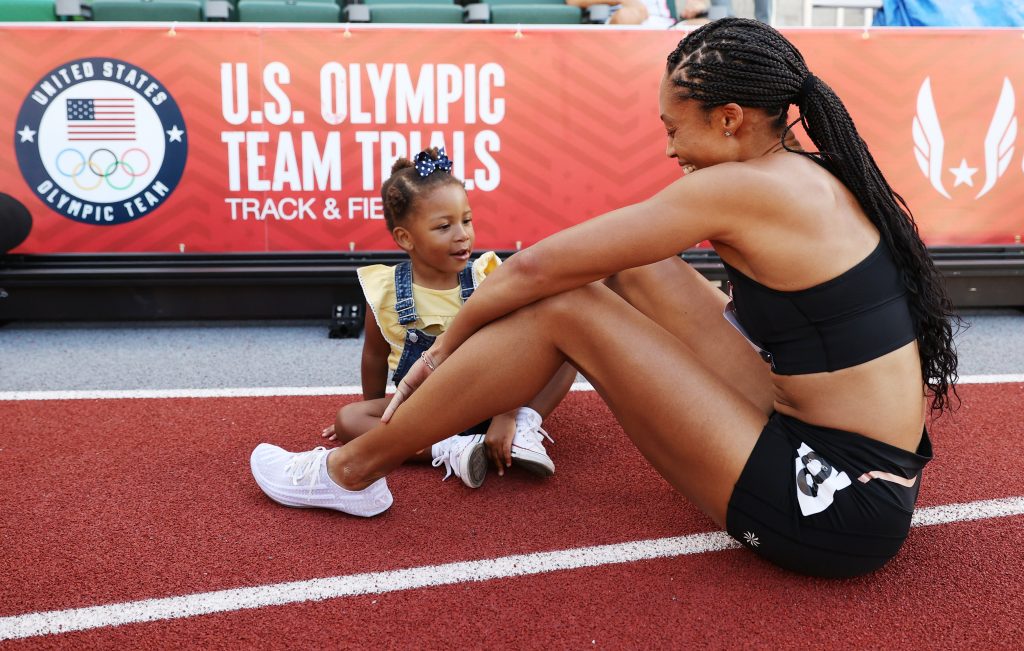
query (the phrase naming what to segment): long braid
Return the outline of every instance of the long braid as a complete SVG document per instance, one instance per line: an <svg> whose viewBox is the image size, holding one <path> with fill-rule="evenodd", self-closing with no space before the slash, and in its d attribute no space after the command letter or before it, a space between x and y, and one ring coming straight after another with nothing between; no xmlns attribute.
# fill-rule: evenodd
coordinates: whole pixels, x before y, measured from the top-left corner
<svg viewBox="0 0 1024 651"><path fill-rule="evenodd" d="M782 130L781 142L787 150L786 137L794 123L786 124L789 104L798 104L802 126L819 151L814 153L796 152L820 160L855 196L892 253L907 291L921 358L921 371L932 394L931 409L936 412L952 408L949 392L956 397L957 356L953 340L953 322L959 324L941 278L919 234L918 227L905 201L887 183L841 100L827 84L810 74L801 53L777 31L757 21L728 18L707 24L688 35L668 57L667 70L673 83L689 98L701 102L705 110L733 102L742 106L764 109Z"/></svg>

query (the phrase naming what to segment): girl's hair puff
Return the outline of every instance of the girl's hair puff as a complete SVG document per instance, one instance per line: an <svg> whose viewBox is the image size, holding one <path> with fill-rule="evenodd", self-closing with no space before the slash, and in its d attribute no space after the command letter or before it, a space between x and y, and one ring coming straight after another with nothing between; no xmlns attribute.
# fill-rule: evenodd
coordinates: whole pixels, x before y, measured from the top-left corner
<svg viewBox="0 0 1024 651"><path fill-rule="evenodd" d="M413 212L415 203L418 198L446 184L454 184L464 188L463 182L449 173L439 169L425 176L421 176L412 160L400 157L393 165L390 177L382 184L381 193L385 222L389 231L393 231L396 227L404 225L409 216ZM425 154L435 161L439 160L441 154L437 148L423 150L419 156Z"/></svg>

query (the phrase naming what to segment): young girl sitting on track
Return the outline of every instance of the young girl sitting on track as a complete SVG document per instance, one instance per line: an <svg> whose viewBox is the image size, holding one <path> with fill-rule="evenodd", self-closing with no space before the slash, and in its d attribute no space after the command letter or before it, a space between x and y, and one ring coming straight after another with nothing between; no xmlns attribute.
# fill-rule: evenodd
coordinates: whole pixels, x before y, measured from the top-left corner
<svg viewBox="0 0 1024 651"><path fill-rule="evenodd" d="M373 265L358 269L358 276L367 304L361 374L364 400L346 405L338 411L334 424L323 430L322 437L347 443L377 425L389 401L384 396L389 370L396 385L453 319L479 283L501 263L495 252L487 252L471 263L474 241L472 215L463 183L450 173L452 164L441 148L420 152L413 161L399 158L381 189L386 224L395 242L410 258L397 266ZM480 487L486 473L488 455L501 473L513 463L539 475L551 475L555 468L543 445L541 423L565 395L576 374L568 364L527 406L499 415L421 450L412 458L444 466L470 487Z"/></svg>

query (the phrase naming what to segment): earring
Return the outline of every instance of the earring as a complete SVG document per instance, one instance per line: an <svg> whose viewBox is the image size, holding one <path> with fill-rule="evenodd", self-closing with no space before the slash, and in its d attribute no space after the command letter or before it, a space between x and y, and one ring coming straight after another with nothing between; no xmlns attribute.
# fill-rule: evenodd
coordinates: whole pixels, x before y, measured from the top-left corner
<svg viewBox="0 0 1024 651"><path fill-rule="evenodd" d="M724 134L727 137L729 137L733 135L731 131L725 131Z"/></svg>

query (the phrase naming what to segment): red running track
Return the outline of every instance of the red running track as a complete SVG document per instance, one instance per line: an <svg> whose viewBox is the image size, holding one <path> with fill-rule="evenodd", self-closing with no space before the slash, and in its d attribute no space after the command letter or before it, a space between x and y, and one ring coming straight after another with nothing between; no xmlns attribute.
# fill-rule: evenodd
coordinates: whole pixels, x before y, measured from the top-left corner
<svg viewBox="0 0 1024 651"><path fill-rule="evenodd" d="M269 502L250 479L247 454L257 442L268 440L292 449L308 449L340 400L336 397L0 402L0 542L0 617L322 577L345 575L713 531L713 524L676 494L642 460L594 393L573 393L548 421L558 473L547 481L521 475L493 476L476 492L428 467L405 467L388 479L397 501L385 515L368 521L328 512L285 509ZM742 549L472 583L342 598L2 642L5 648L244 647L292 648L302 646L425 648L460 647L576 648L679 647L699 642L716 648L802 646L1016 647L1024 636L1023 516L915 528L899 557L873 576L844 581L813 580L779 571ZM919 505L928 506L1024 495L1023 384L963 386L963 409L931 426L937 459L926 469Z"/></svg>

